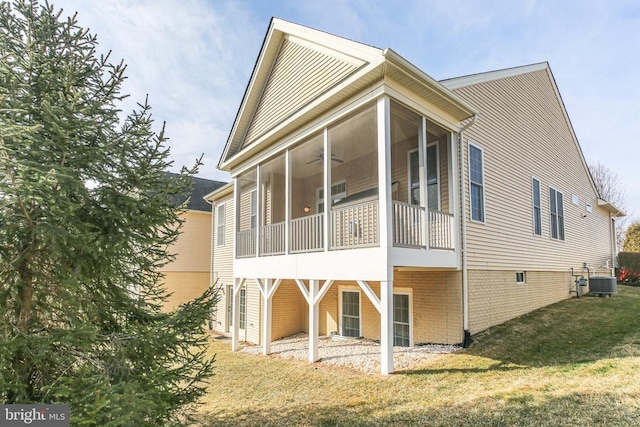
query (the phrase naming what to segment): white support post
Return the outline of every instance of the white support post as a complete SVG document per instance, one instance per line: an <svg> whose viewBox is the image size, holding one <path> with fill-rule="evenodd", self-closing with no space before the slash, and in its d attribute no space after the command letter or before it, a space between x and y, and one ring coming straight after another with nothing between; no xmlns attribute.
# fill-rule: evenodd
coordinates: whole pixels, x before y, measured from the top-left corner
<svg viewBox="0 0 640 427"><path fill-rule="evenodd" d="M378 169L379 207L379 241L381 249L391 247L393 242L392 233L391 180L391 175L390 160L391 156L390 143L391 138L390 133L390 99L386 96L377 100L377 127Z"/></svg>
<svg viewBox="0 0 640 427"><path fill-rule="evenodd" d="M381 300L376 296L374 292L366 281L357 280L356 281L360 287L379 313L381 313L382 308L381 305Z"/></svg>
<svg viewBox="0 0 640 427"><path fill-rule="evenodd" d="M323 150L324 154L323 169L324 173L323 178L324 184L323 188L324 200L323 231L323 246L326 253L330 248L330 238L332 231L330 218L332 205L331 184L331 147L329 141L329 135L328 128L325 127L323 134Z"/></svg>
<svg viewBox="0 0 640 427"><path fill-rule="evenodd" d="M256 215L255 242L255 256L258 257L260 256L260 245L261 238L260 236L262 220L262 191L261 184L262 186L261 173L261 166L258 164L256 167Z"/></svg>
<svg viewBox="0 0 640 427"><path fill-rule="evenodd" d="M292 180L291 173L291 160L290 151L288 148L285 152L285 254L289 254L290 242L290 232L291 210L291 184Z"/></svg>
<svg viewBox="0 0 640 427"><path fill-rule="evenodd" d="M309 280L309 362L314 363L319 359L318 343L319 339L319 301L315 302L315 298L318 293L318 288L319 280Z"/></svg>
<svg viewBox="0 0 640 427"><path fill-rule="evenodd" d="M427 120L423 115L421 122L419 137L419 165L420 199L420 206L424 206L424 216L421 221L422 225L422 229L421 231L424 244L426 249L429 250L428 222L429 216L428 191L427 162Z"/></svg>
<svg viewBox="0 0 640 427"><path fill-rule="evenodd" d="M234 278L233 291L233 300L232 315L233 319L232 336L232 351L239 351L239 330L240 314L239 310L240 306L240 290L244 283L245 279Z"/></svg>
<svg viewBox="0 0 640 427"><path fill-rule="evenodd" d="M271 350L272 314L272 300L271 289L273 285L272 279L266 279L264 282L264 290L263 299L264 303L263 320L263 354L266 355L270 354Z"/></svg>
<svg viewBox="0 0 640 427"><path fill-rule="evenodd" d="M460 198L459 186L462 185L460 181L459 166L458 157L457 157L459 144L458 137L454 134L449 134L448 159L449 171L448 169L449 183L448 191L449 197L449 212L454 213L454 224L452 232L452 241L455 245L457 256L457 267L461 269L461 258L460 235L461 225L460 221L464 219L460 214L459 204L461 203Z"/></svg>
<svg viewBox="0 0 640 427"><path fill-rule="evenodd" d="M388 375L394 371L393 348L393 281L380 281L380 296L381 306L380 317L381 331L380 335L381 351L381 374Z"/></svg>
<svg viewBox="0 0 640 427"><path fill-rule="evenodd" d="M236 177L233 178L234 186L233 184L234 198L234 207L233 211L234 213L234 217L232 222L233 226L233 236L232 240L233 244L233 258L237 260L237 236L239 228L240 208L240 190L239 186L241 181Z"/></svg>

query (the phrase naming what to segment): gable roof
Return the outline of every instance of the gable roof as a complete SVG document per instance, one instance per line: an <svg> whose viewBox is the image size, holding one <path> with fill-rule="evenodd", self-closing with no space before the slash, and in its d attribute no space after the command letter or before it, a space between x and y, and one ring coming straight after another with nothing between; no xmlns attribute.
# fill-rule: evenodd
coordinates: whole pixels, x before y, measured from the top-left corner
<svg viewBox="0 0 640 427"><path fill-rule="evenodd" d="M475 114L475 110L451 91L433 79L390 49L381 49L280 19L272 18L252 74L218 165L219 169L230 170L234 165L331 108L386 77L391 78L441 109L456 121L461 121Z"/></svg>
<svg viewBox="0 0 640 427"><path fill-rule="evenodd" d="M601 199L599 193L592 176L570 119L566 110L564 102L561 96L554 77L548 62L541 62L532 64L474 74L442 80L440 82L449 89L454 90L466 87L502 79L508 78L539 71L545 71L548 76L562 112L563 116L572 139L580 156L581 161L595 193L598 197L598 205L609 212L614 216L625 216L625 213L612 204Z"/></svg>
<svg viewBox="0 0 640 427"><path fill-rule="evenodd" d="M227 184L227 183L219 181L195 177L192 177L192 190L186 208L187 210L191 210L207 212L211 212L211 206L205 201L204 197L219 188ZM178 206L182 204L188 198L185 196L175 197L174 203ZM168 173L169 176L176 177L180 175L173 173Z"/></svg>

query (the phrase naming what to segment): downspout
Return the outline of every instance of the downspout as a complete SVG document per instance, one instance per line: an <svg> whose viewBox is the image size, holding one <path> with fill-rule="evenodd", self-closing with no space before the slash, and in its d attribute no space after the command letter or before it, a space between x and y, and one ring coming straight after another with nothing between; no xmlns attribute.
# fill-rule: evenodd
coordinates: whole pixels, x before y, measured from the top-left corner
<svg viewBox="0 0 640 427"><path fill-rule="evenodd" d="M464 149L465 145L463 141L463 135L464 131L474 124L477 118L477 114L474 114L471 120L460 129L458 133L459 154L460 194L460 219L461 223L460 228L461 259L462 267L462 293L463 315L463 329L464 335L463 348L469 347L472 341L469 326L468 280L468 276L466 230L466 196L465 189L467 188L464 170Z"/></svg>

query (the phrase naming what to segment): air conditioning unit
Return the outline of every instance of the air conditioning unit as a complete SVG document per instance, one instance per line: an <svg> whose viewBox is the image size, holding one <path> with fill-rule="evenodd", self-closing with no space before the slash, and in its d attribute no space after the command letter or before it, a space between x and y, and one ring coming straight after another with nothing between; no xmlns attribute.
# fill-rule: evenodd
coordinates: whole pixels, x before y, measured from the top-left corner
<svg viewBox="0 0 640 427"><path fill-rule="evenodd" d="M601 276L597 276L589 278L589 289L590 293L598 295L611 295L617 292L617 282L615 277Z"/></svg>

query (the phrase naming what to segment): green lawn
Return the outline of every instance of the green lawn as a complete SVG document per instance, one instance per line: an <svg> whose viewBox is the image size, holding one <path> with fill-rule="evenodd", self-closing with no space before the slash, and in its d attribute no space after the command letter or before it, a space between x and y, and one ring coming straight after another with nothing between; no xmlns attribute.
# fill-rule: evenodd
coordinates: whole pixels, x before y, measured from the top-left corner
<svg viewBox="0 0 640 427"><path fill-rule="evenodd" d="M217 354L216 373L196 416L201 425L407 425L454 426L640 426L640 287L619 286L619 293L611 298L586 297L568 300L529 314L478 335L469 349L431 359L409 371L399 371L390 376L370 375L320 364L231 352L228 343L214 340L211 350Z"/></svg>

